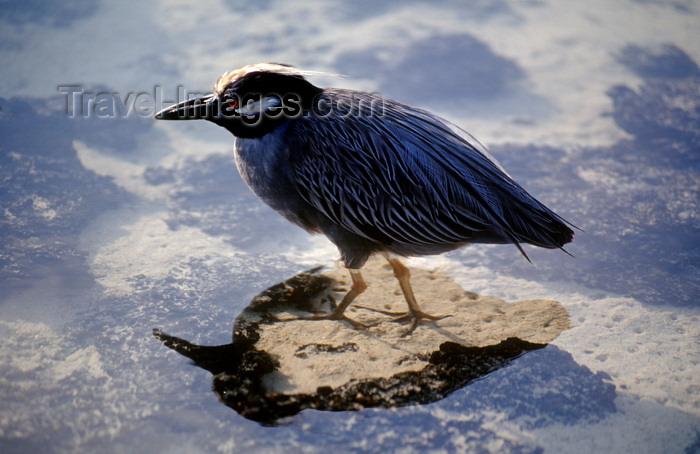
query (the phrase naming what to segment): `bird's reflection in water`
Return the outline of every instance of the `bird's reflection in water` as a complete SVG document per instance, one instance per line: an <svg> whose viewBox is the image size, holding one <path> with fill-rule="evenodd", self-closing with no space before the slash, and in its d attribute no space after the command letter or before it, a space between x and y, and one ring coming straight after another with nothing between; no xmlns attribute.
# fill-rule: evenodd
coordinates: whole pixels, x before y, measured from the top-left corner
<svg viewBox="0 0 700 454"><path fill-rule="evenodd" d="M277 321L276 313L290 308L314 311L313 303L321 293L339 285L337 281L319 273L320 267L297 275L260 293L235 321L232 343L218 346L200 346L154 329L154 336L168 347L191 359L195 364L213 374L213 389L220 401L246 418L266 424L273 424L280 418L293 415L307 408L331 411L344 411L375 407L387 408L430 403L441 399L472 382L506 365L519 356L530 351L543 348L546 344L527 342L515 337L508 338L495 345L480 347L468 347L452 342L443 342L427 359L426 365L422 370L401 372L391 376L371 379L351 379L342 386L319 386L314 393L297 393L269 392L263 377L277 370L280 364L273 356L257 347L261 328ZM335 352L334 360L342 361L347 357L347 370L354 370L353 357L344 353L354 348L329 347ZM309 344L321 349L324 344ZM311 326L317 323L308 321Z"/></svg>

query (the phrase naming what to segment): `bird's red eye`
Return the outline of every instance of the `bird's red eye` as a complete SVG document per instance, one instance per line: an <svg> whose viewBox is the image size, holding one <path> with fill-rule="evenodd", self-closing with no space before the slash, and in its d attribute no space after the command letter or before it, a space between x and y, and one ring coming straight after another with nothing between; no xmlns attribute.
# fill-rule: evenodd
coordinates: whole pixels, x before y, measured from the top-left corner
<svg viewBox="0 0 700 454"><path fill-rule="evenodd" d="M233 99L233 100L227 103L227 104L230 108L234 109L238 107L238 101L237 99Z"/></svg>

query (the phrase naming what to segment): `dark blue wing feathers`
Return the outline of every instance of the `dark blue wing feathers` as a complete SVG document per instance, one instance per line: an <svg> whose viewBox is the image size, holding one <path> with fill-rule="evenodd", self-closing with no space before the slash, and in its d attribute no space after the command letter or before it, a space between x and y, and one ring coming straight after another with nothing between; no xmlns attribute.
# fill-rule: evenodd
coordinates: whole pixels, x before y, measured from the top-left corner
<svg viewBox="0 0 700 454"><path fill-rule="evenodd" d="M335 89L324 94L336 107L338 100L357 109L352 115L305 116L297 120L294 128L287 129L295 151L289 158L300 196L334 223L358 235L390 247L392 243L403 245L401 250L410 252L411 244L422 251L435 247L438 252L470 242L513 242L525 255L518 243L529 243L548 248L560 247L571 240L573 233L561 218L532 197L508 176L477 142L432 114L403 104L366 94ZM366 106L378 99L379 108L372 111Z"/></svg>

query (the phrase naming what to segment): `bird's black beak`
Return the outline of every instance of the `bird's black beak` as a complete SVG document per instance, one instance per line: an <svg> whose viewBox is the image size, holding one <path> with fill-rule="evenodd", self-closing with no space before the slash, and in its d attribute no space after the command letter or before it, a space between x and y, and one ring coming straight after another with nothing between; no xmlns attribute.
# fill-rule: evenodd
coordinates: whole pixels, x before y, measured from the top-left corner
<svg viewBox="0 0 700 454"><path fill-rule="evenodd" d="M219 118L220 114L217 95L213 94L203 97L195 98L173 105L162 110L152 118L160 120L192 120L201 119L213 121Z"/></svg>

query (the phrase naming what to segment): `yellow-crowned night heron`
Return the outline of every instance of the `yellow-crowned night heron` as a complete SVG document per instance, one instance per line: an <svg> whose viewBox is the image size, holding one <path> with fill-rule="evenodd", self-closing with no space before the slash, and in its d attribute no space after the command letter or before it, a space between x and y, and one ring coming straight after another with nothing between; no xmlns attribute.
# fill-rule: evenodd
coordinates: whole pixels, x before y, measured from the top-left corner
<svg viewBox="0 0 700 454"><path fill-rule="evenodd" d="M513 243L527 259L520 242L547 248L560 248L573 239L573 232L564 220L530 195L516 183L473 137L430 112L372 94L342 89L320 89L306 80L308 73L286 65L257 64L243 67L219 77L212 95L186 101L162 110L154 118L168 120L205 119L229 130L235 137L235 156L238 169L246 183L258 197L290 221L309 231L325 234L338 248L352 279L351 289L331 313L313 315L312 319L344 319L356 326L362 326L345 316L344 311L366 287L360 269L371 254L380 253L386 255L405 297L409 311L403 318L410 321L409 333L423 320L434 320L438 317L424 313L416 301L409 280L409 271L397 257L444 253L469 243Z"/></svg>

